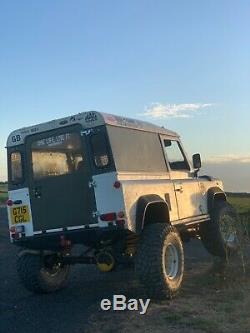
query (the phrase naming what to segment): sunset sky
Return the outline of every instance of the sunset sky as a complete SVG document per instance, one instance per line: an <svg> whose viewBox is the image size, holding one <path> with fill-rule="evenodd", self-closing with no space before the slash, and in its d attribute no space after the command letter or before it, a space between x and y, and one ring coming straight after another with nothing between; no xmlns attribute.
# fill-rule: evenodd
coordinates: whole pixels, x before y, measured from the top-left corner
<svg viewBox="0 0 250 333"><path fill-rule="evenodd" d="M11 1L1 1L0 12L0 149L0 180L6 180L6 159L5 144L9 132L17 128L42 122L88 110L97 110L147 120L164 126L181 134L184 145L189 154L200 152L205 165L205 171L224 179L226 191L250 191L250 142L249 135L250 113L250 2L241 0L237 1L179 1L155 0L99 1L95 0Z"/></svg>

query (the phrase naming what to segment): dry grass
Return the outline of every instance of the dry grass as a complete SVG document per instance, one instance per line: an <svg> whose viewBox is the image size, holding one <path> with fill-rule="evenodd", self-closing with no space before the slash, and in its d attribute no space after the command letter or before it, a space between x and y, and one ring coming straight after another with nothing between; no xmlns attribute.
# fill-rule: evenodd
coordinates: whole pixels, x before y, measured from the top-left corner
<svg viewBox="0 0 250 333"><path fill-rule="evenodd" d="M250 243L248 231L248 226L250 222L250 216L246 215L241 217L240 225L243 229L241 241L241 246L238 254L224 262L218 260L214 260L210 263L204 263L198 262L196 267L195 263L186 271L184 285L177 298L170 301L158 302L151 302L146 315L141 315L137 312L127 311L121 312L109 311L105 312L100 310L96 314L96 306L87 328L84 332L88 333L95 332L101 332L105 333L120 332L128 333L136 332L140 333L144 332L161 333L165 332L174 333L230 333L234 332L241 333L250 333L250 318L249 314L250 304Z"/></svg>
<svg viewBox="0 0 250 333"><path fill-rule="evenodd" d="M200 264L197 271L193 270L191 274L187 274L183 288L177 298L171 301L157 302L151 303L147 313L143 316L131 311L119 312L110 311L106 312L101 311L92 315L89 326L85 331L87 333L100 331L104 333L119 332L159 332L188 333L197 332L208 333L212 332L221 333L230 333L235 332L240 333L249 332L250 322L249 312L250 304L250 271L243 274L238 261L231 263L224 272L219 274L214 270L214 266L207 267L206 265L201 269Z"/></svg>

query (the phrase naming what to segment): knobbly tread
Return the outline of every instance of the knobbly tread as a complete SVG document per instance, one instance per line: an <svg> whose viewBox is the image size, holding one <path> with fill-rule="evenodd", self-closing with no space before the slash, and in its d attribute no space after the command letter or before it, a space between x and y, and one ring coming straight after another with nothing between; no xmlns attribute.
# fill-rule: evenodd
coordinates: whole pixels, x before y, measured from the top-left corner
<svg viewBox="0 0 250 333"><path fill-rule="evenodd" d="M233 254L234 250L230 248L226 247L223 241L220 230L219 219L225 209L230 215L234 216L237 221L237 217L238 219L237 213L233 207L227 202L223 201L217 202L211 215L211 221L203 223L200 227L200 236L204 246L210 254L220 257L224 259Z"/></svg>
<svg viewBox="0 0 250 333"><path fill-rule="evenodd" d="M36 293L40 293L44 292L41 287L39 283L38 276L40 270L40 266L37 259L32 258L36 255L31 255L25 254L17 258L17 271L20 279L26 288L27 289L32 292Z"/></svg>
<svg viewBox="0 0 250 333"><path fill-rule="evenodd" d="M138 251L136 257L136 272L140 281L145 285L148 296L155 299L160 299L171 298L177 293L179 286L175 289L170 287L166 282L163 270L162 261L162 257L163 245L166 237L172 233L177 237L178 234L175 228L167 224L161 223L155 223L146 227L142 234L142 236L138 247Z"/></svg>
<svg viewBox="0 0 250 333"><path fill-rule="evenodd" d="M51 277L46 274L42 274L42 260L39 255L31 254L25 254L17 258L17 269L19 277L21 281L24 285L26 289L34 293L47 293L54 292L65 287L67 283L69 271L69 266L64 266L56 277Z"/></svg>

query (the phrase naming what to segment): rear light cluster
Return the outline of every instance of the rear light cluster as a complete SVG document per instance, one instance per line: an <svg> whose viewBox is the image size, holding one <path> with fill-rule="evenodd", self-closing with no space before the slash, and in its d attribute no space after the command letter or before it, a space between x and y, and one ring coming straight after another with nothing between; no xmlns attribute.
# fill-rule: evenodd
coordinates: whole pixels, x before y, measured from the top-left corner
<svg viewBox="0 0 250 333"><path fill-rule="evenodd" d="M13 200L9 199L6 201L6 205L8 206L12 206L14 204Z"/></svg>
<svg viewBox="0 0 250 333"><path fill-rule="evenodd" d="M121 183L119 181L115 181L113 185L114 188L119 189L121 187Z"/></svg>
<svg viewBox="0 0 250 333"><path fill-rule="evenodd" d="M108 213L100 215L100 219L103 221L109 222L117 220L116 219L116 213L114 212L110 212L112 213Z"/></svg>
<svg viewBox="0 0 250 333"><path fill-rule="evenodd" d="M23 237L24 235L25 237L25 227L22 225L18 226L12 226L9 231L10 231L10 234L11 238L17 240Z"/></svg>
<svg viewBox="0 0 250 333"><path fill-rule="evenodd" d="M113 212L102 214L100 216L101 221L110 222L116 222L117 225L122 226L125 224L125 220L123 219L125 216L124 211L123 213L122 211L117 213Z"/></svg>

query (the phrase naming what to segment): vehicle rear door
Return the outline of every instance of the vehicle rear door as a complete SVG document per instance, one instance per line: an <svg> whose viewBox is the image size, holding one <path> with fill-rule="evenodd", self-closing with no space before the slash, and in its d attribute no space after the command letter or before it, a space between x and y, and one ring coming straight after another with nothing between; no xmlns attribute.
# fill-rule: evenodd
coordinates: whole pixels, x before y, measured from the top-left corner
<svg viewBox="0 0 250 333"><path fill-rule="evenodd" d="M90 174L90 168L85 136L81 137L81 131L82 127L79 125L75 125L33 135L27 138L26 142L27 152L27 163L29 170L29 185L34 231L43 231L51 229L74 227L85 224L96 223L92 215L95 203L93 190L89 188Z"/></svg>

